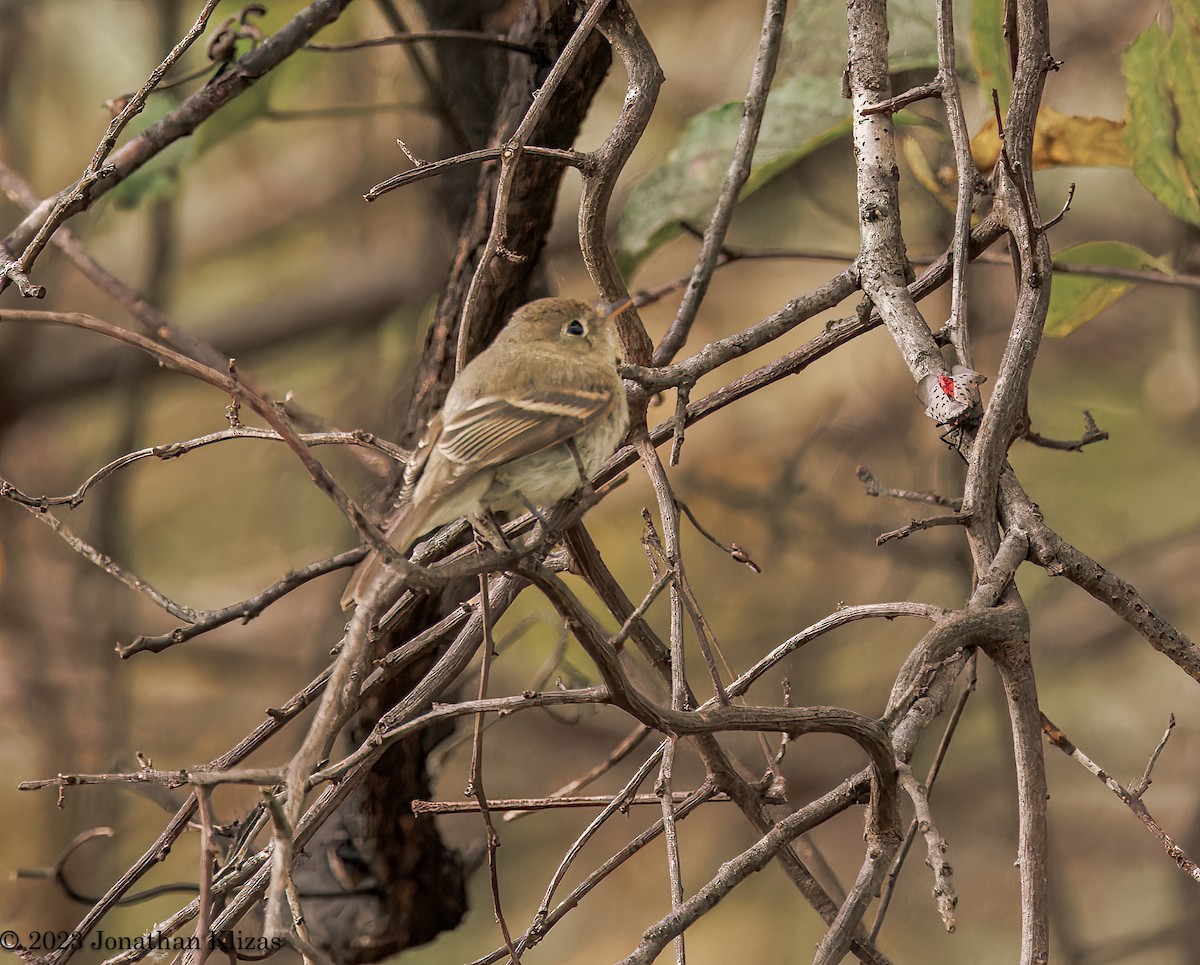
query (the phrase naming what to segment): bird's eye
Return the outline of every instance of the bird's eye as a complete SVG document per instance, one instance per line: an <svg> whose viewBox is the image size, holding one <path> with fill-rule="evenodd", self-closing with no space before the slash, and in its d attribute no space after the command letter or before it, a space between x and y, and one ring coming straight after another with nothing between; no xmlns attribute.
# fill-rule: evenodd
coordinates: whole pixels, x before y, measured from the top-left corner
<svg viewBox="0 0 1200 965"><path fill-rule="evenodd" d="M578 319L573 319L566 324L564 329L564 333L571 336L583 336L585 333L585 325Z"/></svg>

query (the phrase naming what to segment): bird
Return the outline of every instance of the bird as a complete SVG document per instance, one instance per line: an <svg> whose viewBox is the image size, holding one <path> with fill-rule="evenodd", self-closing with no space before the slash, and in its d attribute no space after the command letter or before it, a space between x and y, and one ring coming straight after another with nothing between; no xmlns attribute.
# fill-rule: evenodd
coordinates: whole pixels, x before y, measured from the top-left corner
<svg viewBox="0 0 1200 965"><path fill-rule="evenodd" d="M492 512L552 505L583 486L623 440L629 425L628 401L617 367L617 342L612 319L633 304L631 298L599 309L577 298L549 297L530 302L518 308L492 343L459 371L439 412L431 419L406 465L397 514L384 531L390 545L404 554L421 535L464 516L481 517ZM372 550L355 570L341 600L343 610L359 602L385 565L378 552Z"/></svg>

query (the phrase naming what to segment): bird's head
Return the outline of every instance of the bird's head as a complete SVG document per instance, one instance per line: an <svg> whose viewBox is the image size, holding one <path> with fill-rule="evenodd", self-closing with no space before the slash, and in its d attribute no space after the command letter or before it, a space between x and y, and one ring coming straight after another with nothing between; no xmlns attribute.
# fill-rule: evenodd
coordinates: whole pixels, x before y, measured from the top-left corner
<svg viewBox="0 0 1200 965"><path fill-rule="evenodd" d="M627 298L613 305L594 306L577 299L550 297L528 303L517 310L506 327L506 333L525 342L534 340L558 343L568 347L577 346L580 352L598 346L611 346L615 351L616 339L610 320L632 305L632 299Z"/></svg>

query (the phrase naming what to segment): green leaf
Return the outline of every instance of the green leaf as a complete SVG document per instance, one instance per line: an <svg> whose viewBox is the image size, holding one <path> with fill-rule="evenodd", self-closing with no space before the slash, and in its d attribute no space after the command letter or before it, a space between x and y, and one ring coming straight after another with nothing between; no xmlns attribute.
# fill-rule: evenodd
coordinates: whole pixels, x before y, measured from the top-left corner
<svg viewBox="0 0 1200 965"><path fill-rule="evenodd" d="M1012 81L1008 48L1004 35L1004 0L973 0L970 29L970 57L976 72L979 85L985 93L985 98L990 99L990 90L995 89L998 93L1001 109L1006 110L1011 94Z"/></svg>
<svg viewBox="0 0 1200 965"><path fill-rule="evenodd" d="M850 132L850 108L841 91L841 74L845 59L846 27L844 0L812 0L799 6L787 28L785 49L765 111L751 170L740 196L744 199L801 159ZM742 118L742 102L732 102L708 109L688 120L666 158L635 187L624 209L619 226L618 259L623 273L631 276L647 257L680 234L683 223L701 228L707 224L726 175ZM893 70L936 65L934 20L925 0L896 0L888 6ZM897 114L896 123L906 123L907 117Z"/></svg>
<svg viewBox="0 0 1200 965"><path fill-rule="evenodd" d="M1104 311L1136 286L1136 281L1099 276L1058 273L1054 278L1044 334L1053 337L1064 337ZM1112 241L1081 243L1064 249L1054 255L1054 265L1093 265L1153 271L1168 275L1173 273L1165 263L1133 245Z"/></svg>
<svg viewBox="0 0 1200 965"><path fill-rule="evenodd" d="M668 156L635 187L620 218L618 255L623 271L629 276L651 254L679 234L684 223L702 228L708 221L726 175L742 117L742 102L733 102L702 112L689 120ZM849 131L848 111L837 80L797 77L774 87L768 102L749 178L740 195L743 199L798 160Z"/></svg>
<svg viewBox="0 0 1200 965"><path fill-rule="evenodd" d="M1173 5L1179 17L1169 37L1158 24L1151 24L1130 46L1123 58L1123 69L1127 82L1126 109L1126 141L1132 154L1134 174L1164 207L1181 219L1200 226L1200 127L1195 116L1195 106L1200 95L1200 37L1195 28L1195 0L1178 0Z"/></svg>

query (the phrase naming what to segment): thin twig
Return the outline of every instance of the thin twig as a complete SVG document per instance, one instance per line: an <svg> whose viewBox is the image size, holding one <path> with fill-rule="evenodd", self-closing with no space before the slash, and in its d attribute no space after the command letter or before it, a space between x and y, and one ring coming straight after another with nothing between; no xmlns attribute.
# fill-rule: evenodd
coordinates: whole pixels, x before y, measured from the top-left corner
<svg viewBox="0 0 1200 965"><path fill-rule="evenodd" d="M1021 439L1039 447L1067 451L1081 452L1088 445L1109 439L1109 433L1099 428L1090 412L1085 409L1084 414L1085 429L1083 434L1080 438L1073 440L1059 440L1046 437L1034 431L1027 425L1020 436Z"/></svg>
<svg viewBox="0 0 1200 965"><path fill-rule="evenodd" d="M71 493L60 496L35 496L21 491L6 481L0 480L0 496L39 510L64 505L74 509L81 505L87 493L93 486L122 469L139 461L154 458L164 461L175 458L208 445L239 439L249 439L284 442L284 438L275 431L241 425L187 440L145 448L126 454L98 469ZM372 448L402 463L407 461L409 452L393 444L361 431L333 432L297 433L296 438L307 446L328 445L351 445Z"/></svg>
<svg viewBox="0 0 1200 965"><path fill-rule="evenodd" d="M976 657L973 653L969 659L966 674L969 682L961 691L949 716L924 783L928 796L932 796L936 780L968 701L976 686ZM873 943L877 938L893 897L901 869L914 842L919 829L915 818L910 824L903 843L894 860L881 893L876 915L869 933L869 938Z"/></svg>
<svg viewBox="0 0 1200 965"><path fill-rule="evenodd" d="M94 185L114 172L116 166L105 164L116 145L118 138L132 119L142 111L149 93L157 86L167 72L203 33L210 17L220 0L205 0L204 6L188 31L153 71L145 82L111 121L86 168L74 185L59 195L47 215L26 245L22 254L12 265L5 264L0 272L0 293L8 285L11 271L23 276L27 274L53 234L70 215L75 207L83 203Z"/></svg>
<svg viewBox="0 0 1200 965"><path fill-rule="evenodd" d="M660 799L665 849L667 857L669 886L672 911L678 913L684 901L680 853L671 783L677 740L673 737L666 741L666 746L660 764L660 771L655 793ZM684 936L681 931L674 939L675 965L686 965L686 952Z"/></svg>
<svg viewBox="0 0 1200 965"><path fill-rule="evenodd" d="M618 794L558 796L551 796L536 798L489 798L486 804L491 813L509 812L506 817L511 816L513 812L533 812L546 810L606 807L616 803L619 810L640 805L662 806L662 795L649 793L624 797ZM481 809L478 800L433 801L413 800L412 805L413 814L459 814L476 813ZM671 801L676 804L685 802L695 792L672 792ZM708 799L713 802L727 802L731 799L725 794L717 794Z"/></svg>
<svg viewBox="0 0 1200 965"><path fill-rule="evenodd" d="M520 949L526 949L533 946L589 893L622 865L661 834L662 822L658 821L634 837L595 869L552 909L543 914L539 912L530 928L518 942ZM709 800L716 792L712 786L705 786L694 792L676 811L676 821L683 820L702 804ZM473 961L468 965L490 965L501 960L507 953L506 949L500 948Z"/></svg>
<svg viewBox="0 0 1200 965"><path fill-rule="evenodd" d="M913 519L905 526L895 530L883 533L875 538L876 545L880 545L893 540L905 538L915 532L937 527L951 525L969 525L973 514L960 511L949 515L920 519Z"/></svg>
<svg viewBox="0 0 1200 965"><path fill-rule="evenodd" d="M435 30L400 33L389 36L334 43L308 43L300 50L323 53L334 53L371 48L439 41L457 41L481 44L526 54L531 57L537 56L537 52L530 46L510 40L501 35L465 30L439 29Z"/></svg>
<svg viewBox="0 0 1200 965"><path fill-rule="evenodd" d="M895 499L908 501L925 503L948 508L957 511L961 509L961 499L949 497L936 493L891 488L882 486L873 471L865 466L859 466L856 470L856 477L866 485L866 494L873 497L884 496Z"/></svg>
<svg viewBox="0 0 1200 965"><path fill-rule="evenodd" d="M748 567L757 574L761 574L762 570L746 553L737 543L726 545L709 532L699 521L686 502L677 498L679 507L698 532L708 541L731 557L735 561Z"/></svg>
<svg viewBox="0 0 1200 965"><path fill-rule="evenodd" d="M891 115L912 104L927 99L943 97L943 86L940 79L915 86L904 92L884 100L865 106L859 110L864 117L879 114Z"/></svg>
<svg viewBox="0 0 1200 965"><path fill-rule="evenodd" d="M85 209L129 177L176 140L188 136L226 104L278 66L322 28L338 18L351 0L312 0L268 39L243 57L229 70L114 151L102 169L104 178L92 181L87 192L76 198L76 185L65 188L51 201L46 201L20 223L0 244L6 251L26 250L34 237L40 234L51 213L62 200L68 204L62 220ZM0 275L0 290L8 280Z"/></svg>
<svg viewBox="0 0 1200 965"><path fill-rule="evenodd" d="M454 167L502 158L506 148L496 147L471 151L440 160L424 162L409 170L393 176L375 185L363 196L366 201L370 202L397 188L442 174ZM572 150L549 148L526 145L522 151L532 156L552 159L573 167L585 169L589 166L588 156Z"/></svg>
<svg viewBox="0 0 1200 965"><path fill-rule="evenodd" d="M58 518L49 512L22 503L18 503L38 521L52 530L77 553L120 583L144 595L158 607L176 619L192 624L197 618L199 612L166 596L136 574L78 536Z"/></svg>
<svg viewBox="0 0 1200 965"><path fill-rule="evenodd" d="M102 899L84 892L75 886L67 875L65 866L70 857L85 844L98 838L113 838L117 832L110 827L95 827L80 833L62 851L49 868L17 868L13 875L15 879L47 880L53 882L72 901L92 906ZM112 904L122 906L133 905L169 894L185 893L190 895L197 893L197 885L188 883L173 883L153 886L133 894L126 895ZM60 784L60 801L63 790Z"/></svg>
<svg viewBox="0 0 1200 965"><path fill-rule="evenodd" d="M214 862L217 858L213 841L213 816L211 810L211 786L196 787L196 793L201 832L198 908L197 922L195 933L199 946L196 956L197 965L204 965L211 947L209 925L212 912L212 874Z"/></svg>
<svg viewBox="0 0 1200 965"><path fill-rule="evenodd" d="M1048 740L1056 747L1080 764L1114 793L1159 841L1167 854L1187 875L1200 885L1200 867L1164 830L1150 814L1140 796L1126 789L1078 748L1063 732L1042 714L1042 730Z"/></svg>
<svg viewBox="0 0 1200 965"><path fill-rule="evenodd" d="M0 310L0 322L25 322L59 324L94 332L141 350L165 365L215 387L229 394L234 402L245 399L283 440L302 463L314 484L336 504L360 535L408 579L420 585L427 575L395 551L386 538L342 489L321 463L309 452L277 405L240 381L235 372L226 374L142 336L83 313L73 313Z"/></svg>
<svg viewBox="0 0 1200 965"><path fill-rule="evenodd" d="M1176 725L1175 714L1171 713L1168 724L1161 739L1148 759L1143 775L1138 781L1131 783L1128 789L1135 797L1141 798L1152 783L1152 772L1159 758L1164 751L1172 731Z"/></svg>
<svg viewBox="0 0 1200 965"><path fill-rule="evenodd" d="M515 946L503 912L497 864L497 851L500 841L492 819L483 781L483 748L484 714L475 714L472 733L470 768L466 793L474 796L485 827L487 857L493 912L514 965L520 965L520 956ZM477 700L481 703L486 700L492 659L494 655L493 626L487 577L482 574L478 578L483 637Z"/></svg>
<svg viewBox="0 0 1200 965"><path fill-rule="evenodd" d="M971 152L970 136L962 101L955 61L956 52L952 0L938 0L937 18L938 84L945 109L954 152L957 184L954 225L951 247L952 259L951 306L946 328L960 365L972 368L967 317L965 271L969 258L970 223L973 206L976 170Z"/></svg>
<svg viewBox="0 0 1200 965"><path fill-rule="evenodd" d="M927 847L927 861L934 875L933 894L946 931L951 933L955 931L954 911L958 900L954 887L950 865L945 861L946 843L934 824L929 802L929 789L918 782L907 764L898 763L898 771L900 784L908 794L914 806L916 826L926 839Z"/></svg>
<svg viewBox="0 0 1200 965"><path fill-rule="evenodd" d="M555 92L576 59L607 7L609 0L593 0L549 72L538 88L529 107L517 128L503 145L500 156L501 168L496 190L491 229L485 246L479 256L464 302L455 356L455 371L461 371L467 360L473 322L489 262L498 257L518 259L527 257L524 253L511 252L507 249L509 204L515 181L515 172L533 130L549 106Z"/></svg>
<svg viewBox="0 0 1200 965"><path fill-rule="evenodd" d="M141 652L161 652L218 627L237 621L246 623L260 615L266 608L317 577L358 563L366 555L365 547L357 547L326 559L315 562L290 572L255 596L225 607L209 610L189 610L191 618L185 626L178 627L164 634L141 635L128 644L118 644L115 649L119 656L127 658Z"/></svg>
<svg viewBox="0 0 1200 965"><path fill-rule="evenodd" d="M704 234L700 252L674 319L654 353L654 364L661 366L670 362L684 344L710 285L740 193L748 178L782 42L786 0L767 0L759 45L748 91L744 100L740 126L725 179ZM677 453L670 461L677 464Z"/></svg>
<svg viewBox="0 0 1200 965"><path fill-rule="evenodd" d="M568 800L577 791L588 785L614 768L639 746L650 733L650 729L644 725L639 724L600 761L586 772L555 791L549 796L549 800ZM521 816L520 811L504 814L504 821L513 820ZM657 803L657 798L652 796L649 803ZM606 800L612 799L607 795Z"/></svg>

